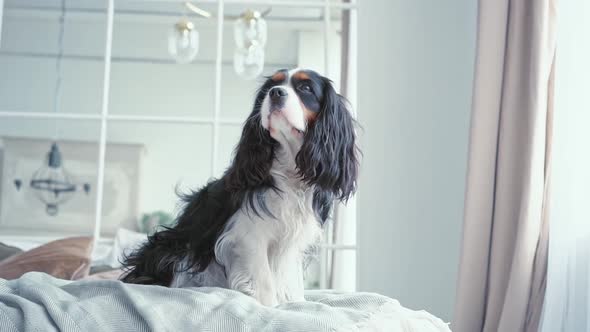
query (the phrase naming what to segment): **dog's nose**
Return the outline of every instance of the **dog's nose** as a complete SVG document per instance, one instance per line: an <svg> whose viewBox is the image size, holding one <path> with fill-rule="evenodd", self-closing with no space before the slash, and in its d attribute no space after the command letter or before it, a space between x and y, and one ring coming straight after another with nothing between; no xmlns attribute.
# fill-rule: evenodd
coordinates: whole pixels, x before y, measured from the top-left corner
<svg viewBox="0 0 590 332"><path fill-rule="evenodd" d="M287 98L288 93L285 89L278 87L274 87L276 88L272 88L269 92L269 95L271 99L272 102L280 102Z"/></svg>

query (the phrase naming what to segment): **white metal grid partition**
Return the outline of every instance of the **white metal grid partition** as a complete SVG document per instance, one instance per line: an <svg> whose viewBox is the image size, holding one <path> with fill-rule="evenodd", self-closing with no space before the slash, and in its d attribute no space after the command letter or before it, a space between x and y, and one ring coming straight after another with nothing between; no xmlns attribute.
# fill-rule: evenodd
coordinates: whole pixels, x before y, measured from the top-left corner
<svg viewBox="0 0 590 332"><path fill-rule="evenodd" d="M110 79L112 54L113 28L115 13L115 1L152 2L159 2L180 3L185 1L173 0L107 0L106 40L104 55L103 89L101 110L100 114L33 112L24 112L16 110L0 110L0 118L13 118L57 120L88 120L100 122L100 132L98 142L98 156L95 212L93 233L97 243L100 238L101 232L104 186L104 172L105 168L106 144L108 136L108 123L113 122L142 122L192 124L204 124L212 126L211 176L216 175L219 147L219 131L220 125L230 124L235 125L241 124L244 119L222 119L220 115L221 109L222 67L223 67L222 54L224 35L224 13L225 5L230 4L249 6L263 6L323 9L324 37L324 74L331 77L328 65L332 57L329 33L331 29L331 14L333 10L349 10L352 17L355 17L357 5L355 0L339 2L333 0L313 1L284 1L268 0L264 1L246 0L204 0L194 1L198 3L217 4L217 25L216 46L214 112L212 117L168 116L109 114ZM332 250L357 250L357 244L326 243L320 246L320 287L325 288L327 284L327 251ZM356 38L356 20L352 19L350 23L351 38ZM351 42L352 54L356 54L356 40ZM352 70L349 80L354 82L356 70ZM353 198L348 205L356 204ZM354 205L350 211L355 211Z"/></svg>

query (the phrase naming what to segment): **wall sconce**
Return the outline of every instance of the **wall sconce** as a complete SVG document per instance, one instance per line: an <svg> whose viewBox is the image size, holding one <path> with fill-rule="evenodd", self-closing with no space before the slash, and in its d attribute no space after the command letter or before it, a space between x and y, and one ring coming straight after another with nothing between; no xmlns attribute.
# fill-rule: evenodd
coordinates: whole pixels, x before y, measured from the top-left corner
<svg viewBox="0 0 590 332"><path fill-rule="evenodd" d="M198 54L199 48L199 33L195 28L195 24L187 19L186 17L183 17L173 26L169 32L168 39L168 49L169 53L177 63L186 64L192 62ZM184 7L194 13L206 18L210 18L211 14L207 11L203 10L189 2L185 2Z"/></svg>
<svg viewBox="0 0 590 332"><path fill-rule="evenodd" d="M271 7L262 13L248 9L242 13L238 19L234 22L234 37L236 45L234 56L234 69L237 75L247 80L253 79L259 76L262 72L264 68L265 54L265 47L267 39L267 25L264 17L270 13Z"/></svg>

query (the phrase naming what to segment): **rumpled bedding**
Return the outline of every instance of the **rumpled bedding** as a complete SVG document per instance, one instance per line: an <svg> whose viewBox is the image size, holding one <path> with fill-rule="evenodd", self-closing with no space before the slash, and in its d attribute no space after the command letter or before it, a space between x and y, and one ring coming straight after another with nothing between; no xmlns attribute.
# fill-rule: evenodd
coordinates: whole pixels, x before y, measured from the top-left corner
<svg viewBox="0 0 590 332"><path fill-rule="evenodd" d="M116 280L93 280L67 281L54 278L44 273L32 272L14 280L0 280L0 331L152 331L217 331L222 332L245 331L394 331L420 331L429 332L450 331L448 324L424 311L413 311L403 307L394 299L371 293L346 293L331 291L307 291L305 302L286 303L273 308L261 305L252 298L232 290L206 287L177 289L155 286L125 284Z"/></svg>

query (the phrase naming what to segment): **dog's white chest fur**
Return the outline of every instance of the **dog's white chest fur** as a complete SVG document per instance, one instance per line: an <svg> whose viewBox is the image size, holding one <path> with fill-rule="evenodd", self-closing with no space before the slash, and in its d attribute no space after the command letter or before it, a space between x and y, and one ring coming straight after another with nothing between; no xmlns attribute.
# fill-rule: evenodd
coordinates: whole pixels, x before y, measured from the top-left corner
<svg viewBox="0 0 590 332"><path fill-rule="evenodd" d="M258 214L244 206L231 217L215 245L215 260L203 272L197 273L186 272L176 274L171 287L204 286L214 286L234 289L257 298L264 305L274 305L285 302L303 300L303 265L304 251L317 242L321 233L321 229L313 210L313 191L311 187L302 184L288 167L284 167L279 163L274 163L271 173L279 190L269 190L264 193L264 199L266 206L273 217L269 216L258 202L255 202Z"/></svg>

